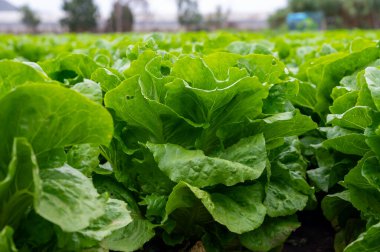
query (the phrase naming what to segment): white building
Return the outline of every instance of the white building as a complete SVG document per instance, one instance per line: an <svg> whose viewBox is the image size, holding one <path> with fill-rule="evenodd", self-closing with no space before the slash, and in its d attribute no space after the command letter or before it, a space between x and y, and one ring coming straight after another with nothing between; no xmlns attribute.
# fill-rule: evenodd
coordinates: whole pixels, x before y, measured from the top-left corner
<svg viewBox="0 0 380 252"><path fill-rule="evenodd" d="M255 31L269 28L268 21L267 23L268 14L264 13L234 13L228 17L228 27L247 31Z"/></svg>
<svg viewBox="0 0 380 252"><path fill-rule="evenodd" d="M0 33L17 33L25 31L25 28L22 23L22 15L18 8L17 8L8 2L4 0L0 0Z"/></svg>
<svg viewBox="0 0 380 252"><path fill-rule="evenodd" d="M28 32L28 28L22 23L22 13L19 8L14 6L5 0L0 0L0 33L23 33ZM59 23L59 20L55 14L56 13L42 12L37 11L36 13L38 17L39 17L41 21L37 28L37 32L50 33L59 33L63 31Z"/></svg>

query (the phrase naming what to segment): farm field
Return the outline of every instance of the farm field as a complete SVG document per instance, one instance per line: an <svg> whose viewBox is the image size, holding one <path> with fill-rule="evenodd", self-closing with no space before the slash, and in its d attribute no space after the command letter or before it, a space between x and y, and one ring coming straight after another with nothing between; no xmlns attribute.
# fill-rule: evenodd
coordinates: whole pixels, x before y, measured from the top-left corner
<svg viewBox="0 0 380 252"><path fill-rule="evenodd" d="M343 251L347 252L380 251L380 86L380 31L335 31L319 33L212 33L96 35L50 35L28 36L0 35L0 252L57 251L258 251Z"/></svg>

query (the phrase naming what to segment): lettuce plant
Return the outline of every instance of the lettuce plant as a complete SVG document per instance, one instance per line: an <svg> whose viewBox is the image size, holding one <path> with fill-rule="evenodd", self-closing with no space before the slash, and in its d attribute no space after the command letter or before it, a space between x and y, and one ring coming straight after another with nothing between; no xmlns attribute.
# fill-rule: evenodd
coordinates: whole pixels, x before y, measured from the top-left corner
<svg viewBox="0 0 380 252"><path fill-rule="evenodd" d="M279 251L289 235L301 225L296 214L318 205L315 192L326 195L321 203L324 214L336 229L335 251L376 251L379 229L379 129L379 48L375 42L354 36L372 37L377 34L357 31L351 35L340 32L322 34L287 34L280 36L244 33L208 33L131 35L77 35L25 37L0 36L0 251L129 251L157 249L187 250L199 246L209 251L249 250L254 251Z"/></svg>
<svg viewBox="0 0 380 252"><path fill-rule="evenodd" d="M314 109L319 112L324 122L319 129L324 138L312 145L317 159L318 168L308 171L308 176L318 189L330 193L322 200L322 208L326 218L330 220L337 231L335 242L335 251L377 251L379 212L378 206L379 200L378 185L376 181L378 177L376 170L379 166L379 148L378 144L379 134L378 130L379 122L379 99L378 95L380 71L378 67L379 50L375 42L365 43L361 40L351 42L351 50L341 55L333 54L315 60L313 65L304 66L308 74L309 81L316 83L316 97L319 101Z"/></svg>

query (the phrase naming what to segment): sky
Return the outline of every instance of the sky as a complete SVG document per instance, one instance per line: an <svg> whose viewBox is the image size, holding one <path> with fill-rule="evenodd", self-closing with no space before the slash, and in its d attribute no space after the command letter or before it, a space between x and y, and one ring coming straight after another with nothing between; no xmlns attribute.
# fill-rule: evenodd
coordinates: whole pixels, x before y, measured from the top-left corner
<svg viewBox="0 0 380 252"><path fill-rule="evenodd" d="M219 4L223 10L230 10L231 14L243 13L246 14L250 13L254 14L258 13L265 14L270 13L286 5L287 0L211 0L198 0L199 9L204 14L215 12L214 11ZM43 13L58 17L62 15L61 7L64 0L7 0L15 6L20 6L27 4L34 10ZM149 11L152 13L162 15L176 15L176 0L148 0L149 4ZM113 0L94 0L98 7L102 18L107 18L111 10Z"/></svg>

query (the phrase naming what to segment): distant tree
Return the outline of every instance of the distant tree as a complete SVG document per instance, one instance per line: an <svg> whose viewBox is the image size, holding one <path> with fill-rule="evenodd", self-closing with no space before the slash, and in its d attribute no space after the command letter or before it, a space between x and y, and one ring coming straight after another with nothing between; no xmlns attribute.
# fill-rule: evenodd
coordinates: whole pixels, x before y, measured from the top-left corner
<svg viewBox="0 0 380 252"><path fill-rule="evenodd" d="M34 33L37 32L37 28L40 23L40 19L34 11L27 5L26 5L22 7L21 8L22 18L22 22L29 30L30 31Z"/></svg>
<svg viewBox="0 0 380 252"><path fill-rule="evenodd" d="M355 27L360 28L379 28L380 24L380 0L306 0L288 0L288 7L291 12L299 12L322 11L325 15L328 27L333 28L351 28Z"/></svg>
<svg viewBox="0 0 380 252"><path fill-rule="evenodd" d="M133 27L134 20L134 16L130 8L127 4L120 3L120 1L116 1L114 4L110 17L107 23L107 30L110 31L115 32L119 32L132 31Z"/></svg>
<svg viewBox="0 0 380 252"><path fill-rule="evenodd" d="M318 6L319 10L323 12L325 17L327 27L332 29L341 28L344 26L343 19L342 10L342 1L340 0L319 0L318 2Z"/></svg>
<svg viewBox="0 0 380 252"><path fill-rule="evenodd" d="M378 13L380 12L380 0L341 0L342 7L344 16L346 21L346 25L351 27L366 28L379 28L379 17Z"/></svg>
<svg viewBox="0 0 380 252"><path fill-rule="evenodd" d="M333 28L351 28L355 27L360 28L378 28L380 24L379 21L380 4L380 0L319 0L319 6L320 10L324 12L327 19L327 21L332 20L338 20Z"/></svg>
<svg viewBox="0 0 380 252"><path fill-rule="evenodd" d="M208 29L220 29L224 27L228 19L229 13L229 11L223 11L221 6L219 4L216 8L215 13L212 14L207 17L206 25Z"/></svg>
<svg viewBox="0 0 380 252"><path fill-rule="evenodd" d="M202 17L198 9L198 4L197 0L177 0L178 20L179 23L184 26L188 30L195 30L200 29L200 28L202 21Z"/></svg>
<svg viewBox="0 0 380 252"><path fill-rule="evenodd" d="M62 7L67 16L61 20L61 24L68 27L71 32L95 31L97 27L97 6L93 2L93 0L65 0Z"/></svg>
<svg viewBox="0 0 380 252"><path fill-rule="evenodd" d="M289 9L293 12L310 12L319 10L318 1L314 0L288 0L288 5ZM333 1L335 0L331 0Z"/></svg>
<svg viewBox="0 0 380 252"><path fill-rule="evenodd" d="M286 27L286 22L287 16L290 12L289 8L283 8L276 11L276 12L269 16L268 20L269 25L271 28L275 28Z"/></svg>
<svg viewBox="0 0 380 252"><path fill-rule="evenodd" d="M110 17L107 22L106 30L112 32L121 32L132 31L135 18L133 13L132 8L140 8L144 13L148 13L148 0L116 0L113 6Z"/></svg>
<svg viewBox="0 0 380 252"><path fill-rule="evenodd" d="M340 0L319 0L318 3L318 9L322 11L323 11L326 16L333 16L340 15L340 14L342 10L342 1Z"/></svg>

